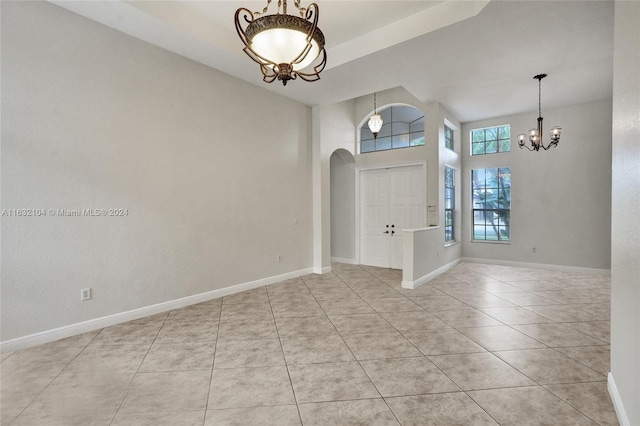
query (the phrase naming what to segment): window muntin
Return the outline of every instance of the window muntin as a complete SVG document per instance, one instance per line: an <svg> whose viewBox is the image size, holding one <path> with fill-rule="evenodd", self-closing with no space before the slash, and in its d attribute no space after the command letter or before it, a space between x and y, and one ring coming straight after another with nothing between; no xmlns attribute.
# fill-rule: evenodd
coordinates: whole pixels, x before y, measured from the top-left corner
<svg viewBox="0 0 640 426"><path fill-rule="evenodd" d="M451 242L455 241L455 169L445 166L444 189L445 219L445 242Z"/></svg>
<svg viewBox="0 0 640 426"><path fill-rule="evenodd" d="M401 105L403 106L392 106L383 110L379 111L383 118L384 123L376 139L374 138L366 122L361 128L361 138L360 153L364 153L418 146L425 146L424 129L424 116L421 111L413 107Z"/></svg>
<svg viewBox="0 0 640 426"><path fill-rule="evenodd" d="M471 155L480 155L506 152L510 152L510 125L505 125L501 126L478 129L471 130Z"/></svg>
<svg viewBox="0 0 640 426"><path fill-rule="evenodd" d="M510 212L511 190L511 167L505 167L501 168L493 168L472 170L472 193L473 215L473 241L510 241Z"/></svg>
<svg viewBox="0 0 640 426"><path fill-rule="evenodd" d="M454 150L454 133L453 129L452 129L445 124L444 127L444 132L445 148L449 149L450 150Z"/></svg>

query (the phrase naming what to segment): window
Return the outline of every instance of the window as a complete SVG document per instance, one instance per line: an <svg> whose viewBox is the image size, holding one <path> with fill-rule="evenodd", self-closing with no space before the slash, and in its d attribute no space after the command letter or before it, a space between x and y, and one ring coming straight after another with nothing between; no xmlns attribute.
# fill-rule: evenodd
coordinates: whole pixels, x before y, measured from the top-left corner
<svg viewBox="0 0 640 426"><path fill-rule="evenodd" d="M445 166L445 176L444 180L445 186L444 193L445 215L445 243L455 241L455 223L454 219L455 207L455 187L454 174L455 170Z"/></svg>
<svg viewBox="0 0 640 426"><path fill-rule="evenodd" d="M509 166L502 168L495 168L472 170L473 236L473 240L486 241L510 241L510 235L511 170Z"/></svg>
<svg viewBox="0 0 640 426"><path fill-rule="evenodd" d="M414 107L401 105L403 106L392 106L383 110L379 111L383 118L384 123L376 139L370 131L366 122L361 129L361 140L360 153L364 153L394 149L425 145L424 130L424 114Z"/></svg>
<svg viewBox="0 0 640 426"><path fill-rule="evenodd" d="M510 125L505 125L503 126L493 127L481 129L476 129L471 131L471 155L480 155L497 153L510 151Z"/></svg>
<svg viewBox="0 0 640 426"><path fill-rule="evenodd" d="M454 150L454 131L445 124L444 127L445 149L446 148L450 150Z"/></svg>

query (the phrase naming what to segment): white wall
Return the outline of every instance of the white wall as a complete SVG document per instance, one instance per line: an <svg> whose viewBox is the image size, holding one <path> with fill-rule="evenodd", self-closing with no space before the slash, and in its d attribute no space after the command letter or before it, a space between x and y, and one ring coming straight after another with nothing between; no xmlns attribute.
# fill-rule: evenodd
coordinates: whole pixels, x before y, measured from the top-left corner
<svg viewBox="0 0 640 426"><path fill-rule="evenodd" d="M36 2L2 2L2 209L128 209L128 217L2 217L2 341L236 284L309 268L312 264L311 109L46 3ZM80 303L80 288L93 287L93 300Z"/></svg>
<svg viewBox="0 0 640 426"><path fill-rule="evenodd" d="M464 183L462 203L463 213L463 257L608 270L610 269L611 147L611 99L559 109L542 111L546 130L557 124L564 128L559 146L546 151L530 152L517 146L516 135L536 126L537 112L462 124L463 148L463 175ZM512 176L511 240L509 244L471 242L472 207L470 200L471 169L511 166ZM492 126L510 123L512 140L511 152L476 156L469 156L470 133L472 129Z"/></svg>
<svg viewBox="0 0 640 426"><path fill-rule="evenodd" d="M335 104L318 106L312 108L313 144L312 153L313 171L313 268L315 273L326 273L331 271L331 195L330 160L332 153L339 149L344 150L353 155L355 147L354 135L355 127L353 110L355 101L349 100Z"/></svg>
<svg viewBox="0 0 640 426"><path fill-rule="evenodd" d="M459 153L444 150L444 120L446 119L456 127L461 127L456 119L437 103L424 104L402 88L394 88L376 93L379 109L390 105L399 104L411 105L425 113L425 146L355 155L355 169L383 167L413 163L426 163L426 205L437 205L436 222L443 222L443 181L444 165L461 168ZM331 210L332 214L331 233L331 256L335 258L357 259L356 246L357 233L353 223L342 218L337 221L333 219L339 212L355 217L358 213L355 209L356 200L353 186L356 178L353 164L346 164L336 159L332 161L331 174ZM351 132L348 136L344 125L338 125L344 132L328 141L330 148L325 151L330 153L341 146L351 152L358 152L357 144L359 128L373 112L373 95L368 95L353 100L356 106L352 108L350 103L342 103L332 107L326 107L338 113L330 117L326 114L320 126L328 131L333 128L332 120L342 123L351 123ZM433 263L442 266L461 257L461 244L444 247L444 231L442 227L429 233L438 241L440 256ZM335 144L336 139L342 141L342 145ZM432 256L437 256L434 250Z"/></svg>
<svg viewBox="0 0 640 426"><path fill-rule="evenodd" d="M638 73L640 69L640 2L616 1L615 6L613 112L613 135L612 222L611 234L612 248L612 263L611 374L609 381L610 388L622 424L640 425L640 231L640 79Z"/></svg>

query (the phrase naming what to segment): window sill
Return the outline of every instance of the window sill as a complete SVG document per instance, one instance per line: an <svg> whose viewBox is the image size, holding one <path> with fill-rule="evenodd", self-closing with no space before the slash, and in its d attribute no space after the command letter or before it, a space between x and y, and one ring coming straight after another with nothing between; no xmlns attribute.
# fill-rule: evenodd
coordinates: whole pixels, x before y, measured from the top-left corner
<svg viewBox="0 0 640 426"><path fill-rule="evenodd" d="M461 242L456 240L454 241L450 241L445 243L444 246L445 248L457 245L461 243Z"/></svg>
<svg viewBox="0 0 640 426"><path fill-rule="evenodd" d="M473 240L469 241L472 243L491 244L495 244L510 245L511 241L502 241L484 240Z"/></svg>

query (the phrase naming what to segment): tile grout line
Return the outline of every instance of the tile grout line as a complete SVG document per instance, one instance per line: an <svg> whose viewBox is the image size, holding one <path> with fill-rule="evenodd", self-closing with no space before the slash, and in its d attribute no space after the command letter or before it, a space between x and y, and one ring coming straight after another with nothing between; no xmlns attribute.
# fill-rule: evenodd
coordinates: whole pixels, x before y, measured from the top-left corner
<svg viewBox="0 0 640 426"><path fill-rule="evenodd" d="M125 401L138 374L156 339L166 322L168 318L171 311L167 311L166 315L156 333L150 345L136 370L133 374L132 378L127 387L123 397L114 414L109 424L112 425L121 409Z"/></svg>
<svg viewBox="0 0 640 426"><path fill-rule="evenodd" d="M278 338L279 343L285 365L285 370L286 370L294 400L298 416L301 426L303 423L302 418L298 401L292 379L285 353L283 348L282 341L275 316L273 312L273 308L270 295L268 289L265 290L267 294L267 298L272 316L274 321L274 324ZM302 283L306 286L303 279L302 278Z"/></svg>

